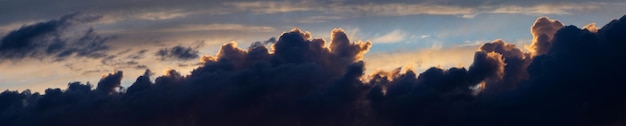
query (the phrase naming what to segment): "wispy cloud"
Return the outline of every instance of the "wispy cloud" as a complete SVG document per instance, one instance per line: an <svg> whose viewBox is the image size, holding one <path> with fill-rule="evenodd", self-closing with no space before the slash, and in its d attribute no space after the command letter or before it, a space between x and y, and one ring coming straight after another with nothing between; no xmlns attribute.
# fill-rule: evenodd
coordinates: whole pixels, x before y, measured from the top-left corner
<svg viewBox="0 0 626 126"><path fill-rule="evenodd" d="M163 20L176 18L180 17L184 17L190 14L190 12L176 11L161 11L159 12L152 12L144 13L137 15L138 18L148 20Z"/></svg>
<svg viewBox="0 0 626 126"><path fill-rule="evenodd" d="M185 25L180 27L163 29L157 31L166 32L183 32L204 31L237 31L256 32L270 32L275 31L275 28L268 26L258 26L242 24L209 24L207 25L202 24L198 25Z"/></svg>
<svg viewBox="0 0 626 126"><path fill-rule="evenodd" d="M386 16L395 16L418 15L424 14L427 15L468 15L476 13L476 9L471 8L467 7L453 6L444 5L422 4L411 4L393 3L388 4L374 4L352 5L347 5L345 6L341 5L336 7L328 8L338 12L345 12L353 14L373 15Z"/></svg>
<svg viewBox="0 0 626 126"><path fill-rule="evenodd" d="M312 17L307 17L300 19L299 19L294 22L299 23L319 23L326 22L330 20L338 20L347 18L344 16L310 16Z"/></svg>
<svg viewBox="0 0 626 126"><path fill-rule="evenodd" d="M258 1L254 2L241 2L227 3L224 5L232 7L237 11L250 11L258 13L265 13L265 14L289 12L304 11L310 11L316 9L309 5L314 4L314 3L303 1L304 2L276 1Z"/></svg>
<svg viewBox="0 0 626 126"><path fill-rule="evenodd" d="M399 42L403 40L404 40L407 35L407 33L406 32L402 30L397 29L383 35L381 35L370 40L374 43L392 43Z"/></svg>
<svg viewBox="0 0 626 126"><path fill-rule="evenodd" d="M416 4L403 4L399 3L379 4L348 5L342 5L331 8L328 8L340 13L351 15L358 14L356 15L379 16L396 16L419 15L457 15L463 18L473 18L481 13L517 14L538 15L543 15L552 14L557 15L570 14L576 11L585 11L598 9L600 4L592 2L586 3L548 3L536 4L528 6L518 5L489 5L467 6L440 5L434 4L424 4L420 3Z"/></svg>
<svg viewBox="0 0 626 126"><path fill-rule="evenodd" d="M565 14L569 14L575 11L580 11L593 10L599 8L599 3L592 2L582 3L542 3L532 4L528 6L513 4L492 5L488 4L467 6L462 6L443 4L421 3L395 3L375 4L371 3L361 4L333 4L326 6L321 6L313 7L313 5L320 5L320 3L312 2L275 2L239 2L225 4L241 11L248 11L266 14L291 12L314 11L325 13L330 13L339 14L342 16L316 16L312 17L307 20L300 20L297 22L306 23L310 23L323 22L330 19L342 19L346 17L369 16L396 16L419 15L456 15L462 18L473 18L477 15L483 13L516 14L540 15L551 14L560 15Z"/></svg>
<svg viewBox="0 0 626 126"><path fill-rule="evenodd" d="M530 6L524 6L512 5L500 6L496 7L488 13L516 14L541 15L550 14L560 15L565 14L571 14L573 10L574 11L579 11L592 10L596 9L600 7L597 3L565 3L561 4L541 4Z"/></svg>
<svg viewBox="0 0 626 126"><path fill-rule="evenodd" d="M179 18L184 18L191 15L200 14L204 12L196 11L191 11L176 9L171 9L173 10L169 10L151 11L145 10L141 11L128 13L128 12L123 13L119 12L112 12L101 14L102 16L101 20L98 21L98 23L109 24L116 23L121 21L136 20L149 20L154 21L163 20L167 20Z"/></svg>

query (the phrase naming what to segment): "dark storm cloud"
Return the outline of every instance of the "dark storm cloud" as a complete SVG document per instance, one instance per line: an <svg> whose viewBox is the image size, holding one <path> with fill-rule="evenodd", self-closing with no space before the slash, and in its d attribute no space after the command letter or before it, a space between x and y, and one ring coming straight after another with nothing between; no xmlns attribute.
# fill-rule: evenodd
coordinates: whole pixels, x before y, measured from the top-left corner
<svg viewBox="0 0 626 126"><path fill-rule="evenodd" d="M126 93L131 94L133 94L140 91L146 90L152 86L153 84L150 79L150 77L153 73L148 69L147 68L143 75L138 77L134 83L129 87Z"/></svg>
<svg viewBox="0 0 626 126"><path fill-rule="evenodd" d="M75 13L51 20L23 26L21 28L11 31L0 39L0 61L9 60L17 60L27 58L43 58L50 57L55 60L63 60L71 56L82 57L97 58L105 56L105 52L109 47L103 44L110 38L98 35L93 29L88 29L78 36L74 37L65 37L67 29L73 26L94 21L100 17L79 15L78 13Z"/></svg>
<svg viewBox="0 0 626 126"><path fill-rule="evenodd" d="M470 88L486 80L497 79L501 78L504 65L500 54L496 53L476 52L473 63L468 71L464 68L451 68L447 70L433 67L420 74L416 77L416 73L409 71L405 73L385 77L381 74L376 75L369 82L373 87L367 96L371 103L373 113L380 114L376 118L372 125L454 125L455 122L447 122L446 120L454 119L456 109L462 109L462 104L470 104L475 98L473 92Z"/></svg>
<svg viewBox="0 0 626 126"><path fill-rule="evenodd" d="M519 101L503 100L512 103L506 106L499 105L501 112L513 112L519 116L536 115L528 118L521 118L513 121L521 121L521 119L537 120L547 124L570 125L623 125L624 114L620 114L624 111L623 105L624 89L622 74L618 72L625 70L618 65L625 61L618 61L615 57L624 57L626 53L621 49L625 40L622 34L626 28L626 15L618 20L612 21L597 32L581 29L574 26L565 26L557 31L547 52L534 58L528 67L529 81L523 82L518 92L524 95L502 97L498 99L515 99ZM513 109L521 106L525 106L520 109ZM543 113L538 115L533 113Z"/></svg>
<svg viewBox="0 0 626 126"><path fill-rule="evenodd" d="M566 26L555 31L545 53L535 56L499 39L483 45L475 52L474 61L468 68L444 68L433 67L419 74L411 70L403 71L380 72L368 76L364 75L366 62L360 61L372 45L368 42L354 42L349 40L342 29L333 29L329 45L322 39L312 39L310 33L295 29L281 35L269 49L261 44L254 44L246 49L240 49L235 42L222 45L217 55L201 57L202 64L187 76L171 69L151 82L152 71L148 70L127 89L120 88L121 71L103 76L94 90L89 83L72 82L66 89L47 89L44 95L27 91L5 91L0 94L0 125L91 125L96 126L103 125L232 125L355 125L364 126L395 125L399 126L412 125L623 125L626 118L626 86L622 82L626 81L621 72L626 70L622 65L626 63L622 58L626 56L625 49L626 15L619 20L615 20L594 32L572 26Z"/></svg>
<svg viewBox="0 0 626 126"><path fill-rule="evenodd" d="M179 45L178 45L170 48L163 48L159 50L155 53L155 56L157 56L159 60L180 60L184 61L196 59L199 57L199 51L196 49L198 48L186 47Z"/></svg>
<svg viewBox="0 0 626 126"><path fill-rule="evenodd" d="M102 79L98 82L96 89L96 91L98 91L105 94L109 94L114 92L116 88L120 87L121 83L121 80L123 76L123 72L119 71L113 74L103 75Z"/></svg>
<svg viewBox="0 0 626 126"><path fill-rule="evenodd" d="M528 74L526 69L532 60L531 54L526 52L520 51L522 50L518 48L513 44L507 43L502 40L495 40L492 42L483 44L479 49L479 51L486 52L493 52L501 54L505 64L502 79L486 81L486 89L483 91L490 92L497 92L514 89L522 80L528 79Z"/></svg>

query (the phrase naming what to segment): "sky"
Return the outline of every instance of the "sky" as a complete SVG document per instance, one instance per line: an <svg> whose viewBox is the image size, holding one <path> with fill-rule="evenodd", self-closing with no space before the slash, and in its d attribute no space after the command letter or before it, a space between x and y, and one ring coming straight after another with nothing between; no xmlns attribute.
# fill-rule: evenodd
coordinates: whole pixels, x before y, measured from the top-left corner
<svg viewBox="0 0 626 126"><path fill-rule="evenodd" d="M75 15L80 18L95 18L90 21L72 23L58 32L63 39L72 39L89 30L106 39L102 43L107 49L102 51L107 57L68 56L61 59L47 56L26 56L18 58L0 58L0 89L44 91L48 87L60 87L71 81L96 82L100 75L123 69L128 75L141 75L146 67L159 74L164 74L167 69L176 69L186 74L200 63L198 58L180 59L164 59L153 55L160 49L177 46L193 48L199 56L216 54L220 45L234 41L244 48L257 41L265 41L293 28L298 28L311 32L314 38L329 39L329 31L335 28L345 29L353 41L370 41L374 44L364 60L368 62L368 72L394 69L402 66L422 71L432 66L468 66L472 58L461 58L463 53L453 53L443 56L433 52L444 50L455 52L472 52L482 43L500 39L514 43L520 46L529 44L532 37L528 28L537 17L544 16L560 20L567 25L583 26L595 22L600 26L625 13L626 2L617 1L548 1L538 0L520 2L516 1L431 1L427 0L409 1L350 1L344 0L322 1L305 0L301 1L222 1L218 0L204 1L106 1L90 2L74 0L53 1L3 0L0 5L0 15L5 18L0 19L0 36L4 36L22 27L52 20L58 20L64 16ZM128 86L133 80L124 78L124 85ZM393 63L380 63L381 60L393 60ZM133 60L129 56L142 56ZM474 46L474 48L465 48L459 46Z"/></svg>
<svg viewBox="0 0 626 126"><path fill-rule="evenodd" d="M99 1L69 0L46 1L24 0L0 0L0 91L0 125L283 125L622 125L626 124L626 85L623 77L626 40L626 2L622 0L463 0L396 0L374 1L327 0L255 1L225 0L155 0Z"/></svg>

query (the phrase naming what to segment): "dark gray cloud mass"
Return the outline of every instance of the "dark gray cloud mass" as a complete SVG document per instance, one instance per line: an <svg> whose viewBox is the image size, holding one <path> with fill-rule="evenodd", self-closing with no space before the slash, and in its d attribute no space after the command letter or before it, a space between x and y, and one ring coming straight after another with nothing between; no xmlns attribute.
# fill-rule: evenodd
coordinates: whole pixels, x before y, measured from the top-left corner
<svg viewBox="0 0 626 126"><path fill-rule="evenodd" d="M0 61L11 60L17 60L25 58L39 58L50 57L55 60L62 60L71 56L82 57L99 58L105 56L108 48L104 43L111 38L99 35L92 29L85 30L80 36L66 37L66 30L72 26L90 22L97 20L100 17L82 15L75 13L59 17L61 18L23 26L18 29L12 31L0 38Z"/></svg>
<svg viewBox="0 0 626 126"><path fill-rule="evenodd" d="M365 77L365 63L361 60L372 45L368 42L351 42L342 29L332 30L330 44L322 39L315 39L307 32L296 29L282 34L273 45L272 51L261 44L254 44L247 49L238 48L236 43L224 44L216 56L201 56L203 64L186 76L172 69L152 82L149 69L127 89L119 88L122 72L104 75L94 90L92 85L75 82L69 83L67 89L49 88L43 94L27 91L5 91L0 94L0 125L14 126L37 125L95 126L122 125L244 126L255 125L323 125L340 126L351 125L368 126L393 125L397 126L416 125L495 125L626 125L626 79L623 74L626 54L626 16L607 24L596 32L572 26L566 26L555 31L550 40L544 53L533 55L522 51L514 45L498 40L483 45L475 52L473 64L467 68L453 68L445 69L433 67L419 74L411 70L404 71L380 72ZM166 53L172 53L171 49L166 49ZM180 47L185 52L186 48Z"/></svg>
<svg viewBox="0 0 626 126"><path fill-rule="evenodd" d="M107 94L114 93L116 88L120 87L122 78L123 76L123 72L119 71L118 71L113 74L104 75L100 81L98 83L96 89L96 91L98 91L101 93Z"/></svg>
<svg viewBox="0 0 626 126"><path fill-rule="evenodd" d="M198 48L186 47L179 45L178 45L170 48L163 48L159 50L155 53L155 56L157 56L159 60L184 60L182 61L197 59L199 56L199 51L196 49Z"/></svg>
<svg viewBox="0 0 626 126"><path fill-rule="evenodd" d="M507 91L514 89L522 80L528 79L528 74L526 69L532 60L531 54L522 51L513 44L507 43L502 40L495 40L492 42L483 44L479 49L479 51L484 52L493 52L501 54L505 65L504 68L504 74L502 79L491 80L485 81L486 87L482 92L485 93Z"/></svg>

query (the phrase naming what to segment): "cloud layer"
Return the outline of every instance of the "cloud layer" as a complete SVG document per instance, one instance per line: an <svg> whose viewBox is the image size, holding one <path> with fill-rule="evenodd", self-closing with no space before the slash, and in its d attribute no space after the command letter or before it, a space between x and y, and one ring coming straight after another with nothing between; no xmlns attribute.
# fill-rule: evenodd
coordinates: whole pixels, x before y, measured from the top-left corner
<svg viewBox="0 0 626 126"><path fill-rule="evenodd" d="M128 89L120 86L123 75L121 71L104 75L94 88L90 83L71 82L66 89L54 88L47 89L44 94L25 91L20 92L7 90L0 94L0 124L12 126L33 125L187 125L191 126L220 125L397 125L623 125L626 118L626 94L623 75L626 53L623 48L626 41L626 15L598 29L591 30L570 26L563 26L560 22L543 17L537 19L531 29L533 36L532 52L524 52L515 45L499 40L483 44L474 53L473 62L468 68L460 67L446 68L432 67L420 74L412 70L380 72L365 76L364 54L372 47L371 42L351 41L342 29L333 29L329 41L315 38L308 32L296 29L284 33L277 39L254 43L246 49L239 48L235 41L222 45L217 55L201 56L202 64L187 75L171 69L151 82L152 71L147 70ZM164 53L176 58L180 54L198 54L183 47L165 48ZM24 32L33 25L14 32ZM264 46L272 43L270 48Z"/></svg>

